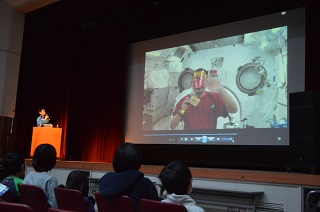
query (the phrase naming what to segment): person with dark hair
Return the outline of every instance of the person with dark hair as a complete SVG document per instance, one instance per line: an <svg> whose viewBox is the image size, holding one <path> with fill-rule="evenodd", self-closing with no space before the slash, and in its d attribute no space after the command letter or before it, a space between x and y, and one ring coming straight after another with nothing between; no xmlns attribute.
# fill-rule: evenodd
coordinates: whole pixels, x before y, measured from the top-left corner
<svg viewBox="0 0 320 212"><path fill-rule="evenodd" d="M38 111L39 115L36 120L37 126L41 126L40 127L44 126L44 124L48 124L50 123L50 119L48 114L46 112L44 108L39 108Z"/></svg>
<svg viewBox="0 0 320 212"><path fill-rule="evenodd" d="M89 180L87 175L82 171L78 170L75 170L70 172L67 178L65 188L71 189L75 189L80 191L83 195L84 196L84 200L88 208L88 212L95 212L94 206L95 204L95 200L92 196L88 196L89 190Z"/></svg>
<svg viewBox="0 0 320 212"><path fill-rule="evenodd" d="M141 166L142 162L142 157L139 148L135 145L129 142L125 142L120 144L117 148L114 155L112 163L115 172L109 172L104 175L100 180L99 187L99 193L106 198L113 198L122 195L126 195L132 198L135 205L136 211L140 211L140 199L144 198L147 199L156 200L160 201L157 190L151 180L145 177L143 173L139 170Z"/></svg>
<svg viewBox="0 0 320 212"><path fill-rule="evenodd" d="M183 204L187 208L188 212L204 212L204 209L196 205L196 203L189 195L192 190L192 175L190 169L183 162L179 161L173 161L163 168L159 174L159 178L162 184L167 192L167 198L161 201L166 202L171 202Z"/></svg>
<svg viewBox="0 0 320 212"><path fill-rule="evenodd" d="M25 178L23 182L25 184L35 185L41 187L48 199L49 207L57 208L56 198L55 197L54 188L58 186L58 180L53 176L48 173L48 171L51 171L54 167L56 163L56 149L50 144L40 144L35 150L32 160L32 165L35 171L30 172Z"/></svg>
<svg viewBox="0 0 320 212"><path fill-rule="evenodd" d="M9 153L3 158L2 163L4 167L9 174L9 176L2 180L1 183L9 187L10 194L11 198L11 201L16 202L20 202L20 195L18 187L18 185L22 183L25 176L25 158L21 155L17 153Z"/></svg>

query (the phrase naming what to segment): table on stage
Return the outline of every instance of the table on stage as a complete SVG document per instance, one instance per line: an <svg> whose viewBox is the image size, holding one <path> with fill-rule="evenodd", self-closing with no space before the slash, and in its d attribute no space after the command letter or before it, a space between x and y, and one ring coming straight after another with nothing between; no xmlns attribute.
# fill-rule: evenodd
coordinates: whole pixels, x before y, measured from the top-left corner
<svg viewBox="0 0 320 212"><path fill-rule="evenodd" d="M62 133L62 128L44 127L33 127L32 140L30 154L32 157L37 146L44 143L48 143L54 146L56 150L57 154L57 158L61 157L60 156L61 139Z"/></svg>

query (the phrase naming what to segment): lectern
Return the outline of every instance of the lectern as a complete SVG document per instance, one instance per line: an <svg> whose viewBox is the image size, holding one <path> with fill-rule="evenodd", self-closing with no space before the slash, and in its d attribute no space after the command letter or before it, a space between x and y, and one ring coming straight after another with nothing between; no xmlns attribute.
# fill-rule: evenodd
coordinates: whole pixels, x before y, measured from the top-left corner
<svg viewBox="0 0 320 212"><path fill-rule="evenodd" d="M46 143L53 145L55 147L57 154L57 158L60 158L61 137L62 135L62 128L44 127L33 127L32 140L30 154L30 156L33 156L35 150L38 145Z"/></svg>

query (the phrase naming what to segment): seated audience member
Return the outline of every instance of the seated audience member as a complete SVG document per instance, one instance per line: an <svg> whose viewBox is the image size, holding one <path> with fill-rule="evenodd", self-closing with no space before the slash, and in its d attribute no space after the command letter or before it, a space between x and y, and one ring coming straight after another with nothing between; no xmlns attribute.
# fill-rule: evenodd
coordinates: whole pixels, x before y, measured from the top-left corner
<svg viewBox="0 0 320 212"><path fill-rule="evenodd" d="M99 192L106 198L113 198L122 195L127 195L133 199L135 205L136 211L140 211L140 199L144 198L147 199L156 200L160 201L157 191L154 185L151 180L145 177L143 173L139 171L142 161L141 153L137 146L131 143L126 142L119 145L116 150L112 161L114 172L110 172L105 174L100 180L99 187Z"/></svg>
<svg viewBox="0 0 320 212"><path fill-rule="evenodd" d="M20 202L20 194L18 188L18 184L22 183L25 176L25 159L22 155L15 153L9 153L3 158L2 163L4 167L9 174L9 176L2 180L1 183L9 187L10 194L12 202Z"/></svg>
<svg viewBox="0 0 320 212"><path fill-rule="evenodd" d="M188 212L203 212L204 209L196 205L196 203L189 195L192 190L192 175L190 170L185 164L180 161L173 161L163 168L159 174L159 178L162 184L167 192L167 198L161 201L166 202L171 202L183 204L187 208Z"/></svg>
<svg viewBox="0 0 320 212"><path fill-rule="evenodd" d="M57 204L54 191L54 188L58 186L58 180L53 176L48 173L48 171L52 170L56 163L56 151L54 147L50 144L40 144L35 150L34 155L32 159L32 165L34 170L27 174L22 184L26 184L35 185L41 187L47 197L49 206L53 208L57 208Z"/></svg>
<svg viewBox="0 0 320 212"><path fill-rule="evenodd" d="M91 196L88 196L89 190L89 180L87 175L83 172L79 170L75 170L70 172L67 178L65 188L71 189L75 189L80 191L83 195L84 196L84 200L88 208L88 212L93 212L95 211L94 207L95 203L95 199Z"/></svg>
<svg viewBox="0 0 320 212"><path fill-rule="evenodd" d="M6 169L4 167L2 163L2 162L1 160L0 167L0 181L1 181L10 175Z"/></svg>

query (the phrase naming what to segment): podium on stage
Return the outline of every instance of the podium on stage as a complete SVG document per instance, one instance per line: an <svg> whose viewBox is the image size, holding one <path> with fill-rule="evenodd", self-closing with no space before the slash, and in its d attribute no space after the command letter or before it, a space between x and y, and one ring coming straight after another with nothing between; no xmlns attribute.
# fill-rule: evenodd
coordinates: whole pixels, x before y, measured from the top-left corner
<svg viewBox="0 0 320 212"><path fill-rule="evenodd" d="M32 140L30 154L30 156L33 156L35 150L38 145L46 143L53 145L55 147L57 154L57 158L60 158L61 139L62 133L62 128L44 127L33 127Z"/></svg>

